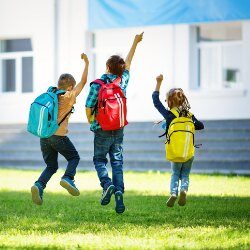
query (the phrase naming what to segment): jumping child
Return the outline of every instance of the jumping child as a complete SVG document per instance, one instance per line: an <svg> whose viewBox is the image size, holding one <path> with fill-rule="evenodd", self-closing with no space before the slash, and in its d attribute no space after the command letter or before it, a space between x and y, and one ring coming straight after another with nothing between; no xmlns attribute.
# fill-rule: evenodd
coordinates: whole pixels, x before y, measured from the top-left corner
<svg viewBox="0 0 250 250"><path fill-rule="evenodd" d="M190 106L188 101L182 89L178 88L173 88L168 91L166 97L166 101L169 109L166 109L159 99L159 93L160 89L163 79L163 75L159 75L156 79L157 82L155 90L152 95L153 101L155 108L159 111L166 121L166 131L168 131L170 123L177 117L190 117L195 130L200 130L204 129L203 123L197 120L194 115L189 112ZM179 206L184 206L186 203L186 198L189 185L189 175L194 158L193 156L185 162L171 162L171 167L172 173L170 185L170 196L167 202L167 207L173 207L176 200L178 196L179 180L181 181L180 192L180 196L178 202ZM172 140L171 143L177 143Z"/></svg>
<svg viewBox="0 0 250 250"><path fill-rule="evenodd" d="M80 81L76 86L76 82L74 78L71 74L63 74L59 77L57 89L65 91L65 93L58 96L58 122L60 125L56 133L48 138L40 138L40 144L42 153L44 161L47 166L38 179L31 188L32 200L36 205L42 205L43 201L43 191L45 188L48 181L49 181L53 174L55 174L58 168L58 153L64 156L68 162L66 170L60 181L60 185L68 191L71 195L79 197L80 193L74 183L74 177L76 173L76 169L80 159L79 155L73 144L70 140L66 135L68 131L68 122L73 106L76 102L76 98L81 92L87 81L88 70L89 62L87 56L83 53L81 56L85 63L85 67ZM63 122L60 124L61 120Z"/></svg>
<svg viewBox="0 0 250 250"><path fill-rule="evenodd" d="M115 209L117 213L123 213L125 210L125 206L123 202L124 185L123 174L123 137L124 135L123 128L126 124L126 109L123 108L126 106L125 100L126 88L127 88L130 76L129 72L131 63L138 43L142 41L143 33L136 35L132 46L125 61L119 55L114 55L109 58L106 63L106 73L102 75L100 79L92 83L86 102L86 113L88 121L91 125L90 129L94 132L94 155L93 160L100 182L100 184L103 189L103 193L101 199L101 205L106 205L110 203L110 200L113 193L115 194L116 205ZM104 129L106 124L101 118L97 120L100 105L101 105L107 101L105 100L117 102L118 105L110 104L111 106L116 107L120 106L119 111L115 114L111 107L109 118L111 119L120 112L120 120L117 121L121 123L120 129L111 129L116 126L112 124L109 125L110 128ZM111 85L116 89L121 92L113 96L115 97L104 99L102 103L98 103L98 94L103 85ZM112 179L109 177L107 167L107 154L109 154L112 170ZM107 88L104 94L112 93L114 89L110 88L108 91ZM104 123L102 128L99 124ZM103 110L106 110L103 105ZM94 113L94 120L93 117L93 111Z"/></svg>

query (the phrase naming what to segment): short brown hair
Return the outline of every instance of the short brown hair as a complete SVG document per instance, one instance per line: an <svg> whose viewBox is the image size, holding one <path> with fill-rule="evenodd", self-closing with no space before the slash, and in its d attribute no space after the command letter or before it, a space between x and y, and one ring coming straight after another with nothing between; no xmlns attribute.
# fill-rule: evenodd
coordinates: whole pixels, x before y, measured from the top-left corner
<svg viewBox="0 0 250 250"><path fill-rule="evenodd" d="M124 59L122 58L118 55L114 55L112 56L107 60L106 65L108 69L108 71L112 74L119 75L117 76L122 76L123 72L124 71L126 66L125 63Z"/></svg>
<svg viewBox="0 0 250 250"><path fill-rule="evenodd" d="M58 88L61 89L65 90L69 87L71 86L74 87L76 83L75 79L74 78L71 74L65 73L61 75L58 80Z"/></svg>

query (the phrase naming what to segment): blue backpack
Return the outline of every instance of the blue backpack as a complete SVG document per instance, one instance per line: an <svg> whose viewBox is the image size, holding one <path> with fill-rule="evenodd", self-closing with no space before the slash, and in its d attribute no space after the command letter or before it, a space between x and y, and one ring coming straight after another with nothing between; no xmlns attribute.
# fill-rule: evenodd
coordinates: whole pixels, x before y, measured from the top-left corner
<svg viewBox="0 0 250 250"><path fill-rule="evenodd" d="M59 124L57 123L58 115L58 96L63 94L67 91L59 90L55 87L49 87L46 93L44 93L37 97L31 105L29 114L29 118L27 127L27 131L41 138L47 138L51 136L56 132L60 125L72 111L72 110L68 113L66 115Z"/></svg>

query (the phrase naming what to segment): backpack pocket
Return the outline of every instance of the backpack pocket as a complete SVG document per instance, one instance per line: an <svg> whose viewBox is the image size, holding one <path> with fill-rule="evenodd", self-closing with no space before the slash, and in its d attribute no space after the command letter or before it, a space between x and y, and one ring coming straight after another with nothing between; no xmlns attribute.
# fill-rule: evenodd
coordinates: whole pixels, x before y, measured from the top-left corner
<svg viewBox="0 0 250 250"><path fill-rule="evenodd" d="M165 143L166 155L166 159L173 162L185 162L194 156L195 151L194 142L194 136L195 130L193 122L188 118L182 117L178 118L175 118L171 123L169 127L166 144Z"/></svg>

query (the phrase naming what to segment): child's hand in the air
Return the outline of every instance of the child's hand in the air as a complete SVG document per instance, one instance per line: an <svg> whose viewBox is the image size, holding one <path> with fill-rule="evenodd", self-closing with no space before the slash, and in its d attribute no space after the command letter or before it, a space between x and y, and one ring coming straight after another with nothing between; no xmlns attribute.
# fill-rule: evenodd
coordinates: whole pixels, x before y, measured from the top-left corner
<svg viewBox="0 0 250 250"><path fill-rule="evenodd" d="M156 79L157 83L155 89L155 91L160 91L160 89L163 79L163 75L161 74L157 76Z"/></svg>
<svg viewBox="0 0 250 250"><path fill-rule="evenodd" d="M137 34L135 37L134 41L137 43L138 43L142 41L144 32L140 33L142 34Z"/></svg>
<svg viewBox="0 0 250 250"><path fill-rule="evenodd" d="M90 62L89 61L87 55L84 53L81 54L81 59L85 61L86 64Z"/></svg>
<svg viewBox="0 0 250 250"><path fill-rule="evenodd" d="M162 83L163 79L163 75L161 73L160 75L156 77L157 84L158 83Z"/></svg>

